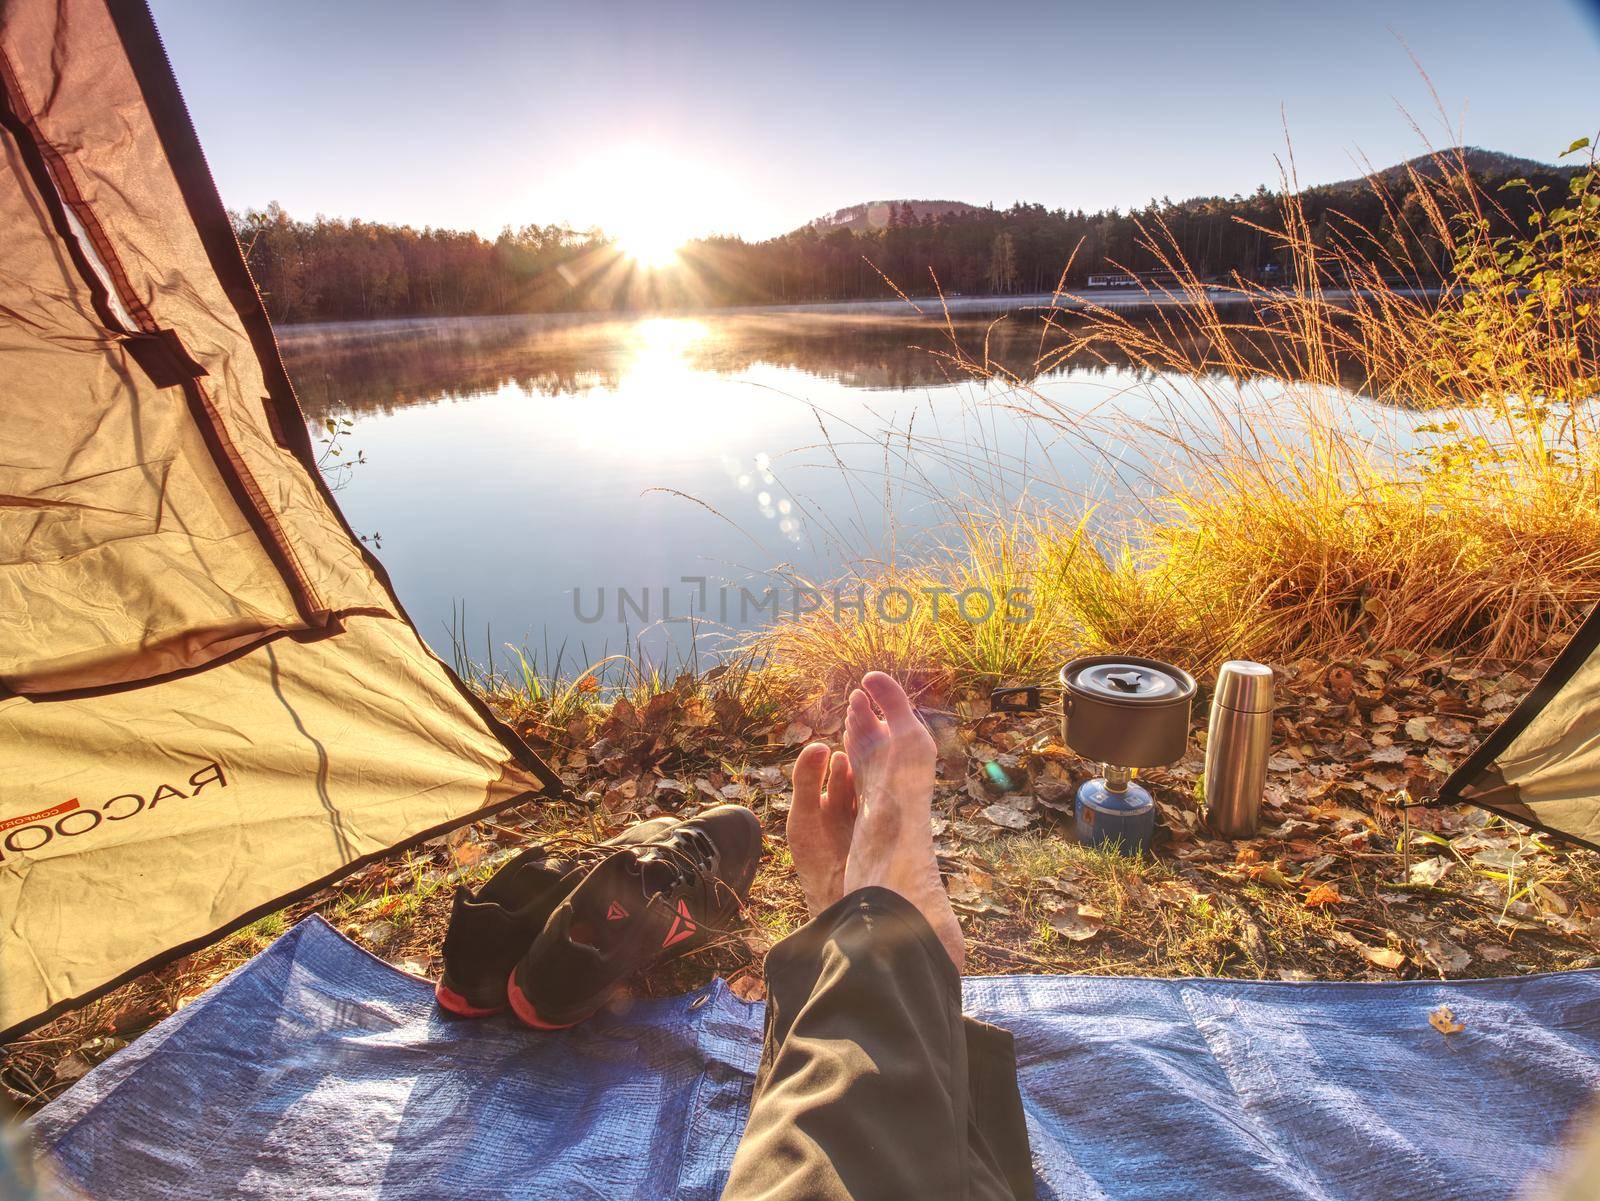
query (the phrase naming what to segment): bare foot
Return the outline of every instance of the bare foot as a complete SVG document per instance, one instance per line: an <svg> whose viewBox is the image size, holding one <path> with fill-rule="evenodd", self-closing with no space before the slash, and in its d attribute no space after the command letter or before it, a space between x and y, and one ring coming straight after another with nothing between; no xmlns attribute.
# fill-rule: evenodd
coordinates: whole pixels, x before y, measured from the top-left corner
<svg viewBox="0 0 1600 1201"><path fill-rule="evenodd" d="M844 752L831 753L824 743L812 743L803 749L794 767L792 802L786 825L786 836L810 914L815 917L844 896L843 881L856 816L857 798L849 761Z"/></svg>
<svg viewBox="0 0 1600 1201"><path fill-rule="evenodd" d="M936 866L930 820L936 758L935 740L916 715L904 690L890 676L875 671L864 676L862 688L851 693L845 728L845 745L858 796L858 812L842 885L845 892L872 885L886 886L918 907L960 971L965 962L964 938ZM883 714L882 720L873 712L873 702Z"/></svg>

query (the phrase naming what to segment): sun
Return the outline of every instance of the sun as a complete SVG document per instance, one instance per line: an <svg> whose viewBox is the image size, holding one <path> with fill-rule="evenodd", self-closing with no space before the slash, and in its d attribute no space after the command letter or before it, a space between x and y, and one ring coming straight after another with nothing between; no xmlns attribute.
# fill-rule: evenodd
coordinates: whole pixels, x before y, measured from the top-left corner
<svg viewBox="0 0 1600 1201"><path fill-rule="evenodd" d="M623 143L598 154L579 165L571 182L575 205L606 234L626 259L644 270L662 270L677 264L684 245L704 228L707 218L706 206L716 194L705 167L650 143Z"/></svg>
<svg viewBox="0 0 1600 1201"><path fill-rule="evenodd" d="M647 270L664 270L679 262L679 255L687 239L681 232L662 225L643 223L637 227L621 229L616 236L616 245L624 256L638 266Z"/></svg>

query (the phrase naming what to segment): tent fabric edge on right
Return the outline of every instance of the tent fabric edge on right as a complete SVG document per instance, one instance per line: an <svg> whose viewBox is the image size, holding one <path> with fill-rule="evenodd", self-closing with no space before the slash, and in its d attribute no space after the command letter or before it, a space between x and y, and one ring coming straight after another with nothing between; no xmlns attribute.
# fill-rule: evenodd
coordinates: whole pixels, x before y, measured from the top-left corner
<svg viewBox="0 0 1600 1201"><path fill-rule="evenodd" d="M1583 846L1600 851L1600 607L1596 605L1540 680L1504 720L1446 780L1433 804L1470 803Z"/></svg>

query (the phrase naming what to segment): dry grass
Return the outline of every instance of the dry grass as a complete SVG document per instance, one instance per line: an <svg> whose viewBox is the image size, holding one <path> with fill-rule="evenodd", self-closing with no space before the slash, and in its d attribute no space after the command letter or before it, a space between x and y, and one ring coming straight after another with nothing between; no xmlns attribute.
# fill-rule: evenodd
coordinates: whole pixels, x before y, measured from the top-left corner
<svg viewBox="0 0 1600 1201"><path fill-rule="evenodd" d="M1286 193L1281 230L1269 231L1294 269L1289 287L1199 281L1160 222L1145 229L1145 246L1180 282L1165 293L1188 302L1136 315L1094 304L1048 315L1068 336L1041 364L1088 359L1149 372L1138 391L1146 416L1087 417L963 350L952 333L950 359L975 378L1008 385L1001 402L1044 431L1039 440L1139 441L1149 452L1143 508L1088 534L1088 512L1033 506L999 514L976 512L953 498L952 545L943 557L871 572L871 586L1029 588L1036 612L1026 626L934 619L925 606L899 625L822 612L776 625L759 643L772 662L827 687L871 663L928 672L1029 678L1059 653L1113 649L1170 657L1201 670L1227 656L1268 660L1446 647L1459 656L1522 660L1567 630L1600 598L1600 456L1591 401L1600 388L1600 183L1592 159L1567 197L1542 197L1533 223L1514 236L1495 233L1508 218L1468 173L1459 151L1437 155L1438 178L1411 177L1420 205L1390 206L1392 230L1384 238L1338 222L1313 232L1291 187Z"/></svg>

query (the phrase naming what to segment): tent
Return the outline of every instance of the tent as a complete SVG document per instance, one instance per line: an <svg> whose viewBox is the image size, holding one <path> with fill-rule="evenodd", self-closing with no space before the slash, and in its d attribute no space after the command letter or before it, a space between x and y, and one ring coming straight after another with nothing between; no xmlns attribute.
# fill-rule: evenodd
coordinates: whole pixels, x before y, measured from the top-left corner
<svg viewBox="0 0 1600 1201"><path fill-rule="evenodd" d="M1600 609L1597 605L1532 691L1447 779L1434 804L1471 803L1593 849L1600 849Z"/></svg>
<svg viewBox="0 0 1600 1201"><path fill-rule="evenodd" d="M0 1041L321 886L392 848L432 836L489 810L560 789L560 781L422 643L382 570L345 523L319 474L313 445L148 10L140 0L5 0L0 18L0 626Z"/></svg>

